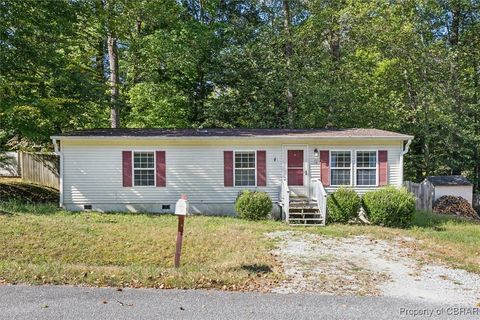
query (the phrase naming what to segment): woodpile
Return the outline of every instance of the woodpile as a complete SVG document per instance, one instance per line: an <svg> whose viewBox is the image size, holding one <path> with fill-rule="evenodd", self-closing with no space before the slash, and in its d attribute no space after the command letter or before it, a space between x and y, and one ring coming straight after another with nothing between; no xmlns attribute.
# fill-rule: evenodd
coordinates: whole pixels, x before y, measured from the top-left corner
<svg viewBox="0 0 480 320"><path fill-rule="evenodd" d="M435 213L446 214L450 214L473 219L480 219L479 215L477 213L469 203L467 200L461 197L453 196L443 196L438 199L434 202L433 210Z"/></svg>

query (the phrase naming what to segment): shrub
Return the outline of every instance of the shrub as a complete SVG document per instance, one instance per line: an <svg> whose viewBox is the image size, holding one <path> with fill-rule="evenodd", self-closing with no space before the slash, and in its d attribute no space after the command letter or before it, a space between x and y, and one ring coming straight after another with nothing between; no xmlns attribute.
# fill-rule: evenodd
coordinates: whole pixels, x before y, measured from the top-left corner
<svg viewBox="0 0 480 320"><path fill-rule="evenodd" d="M392 227L407 227L412 223L415 210L415 197L404 188L398 189L394 187L388 187L366 193L363 197L363 206L370 221L374 224Z"/></svg>
<svg viewBox="0 0 480 320"><path fill-rule="evenodd" d="M361 205L361 199L353 189L345 188L340 188L328 197L327 202L328 213L327 218L327 222L339 222L346 223L351 219L357 217L357 215Z"/></svg>
<svg viewBox="0 0 480 320"><path fill-rule="evenodd" d="M265 219L272 210L273 205L271 200L267 193L263 192L255 191L251 191L245 190L240 193L236 200L235 208L240 217L244 219L251 220L258 220Z"/></svg>

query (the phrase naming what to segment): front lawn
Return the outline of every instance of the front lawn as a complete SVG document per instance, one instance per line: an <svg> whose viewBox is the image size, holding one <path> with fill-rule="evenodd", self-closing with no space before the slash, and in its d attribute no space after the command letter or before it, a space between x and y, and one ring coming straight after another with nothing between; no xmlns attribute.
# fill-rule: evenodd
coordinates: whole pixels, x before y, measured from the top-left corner
<svg viewBox="0 0 480 320"><path fill-rule="evenodd" d="M27 205L16 202L0 202L0 283L67 284L100 286L176 288L213 288L233 290L267 290L284 276L270 252L275 245L274 241L264 234L279 230L292 230L296 232L311 232L333 237L348 237L358 235L366 235L376 239L385 239L413 248L418 259L433 260L480 274L480 224L421 212L416 214L415 225L408 229L400 229L369 226L335 224L324 227L289 227L283 223L274 221L250 222L234 218L198 216L187 216L181 269L173 269L177 218L170 215L126 214L104 214L91 212L73 213L60 210L54 205ZM402 241L407 237L414 241Z"/></svg>
<svg viewBox="0 0 480 320"><path fill-rule="evenodd" d="M193 216L186 219L181 269L173 269L177 221L176 217L169 215L79 213L71 213L56 209L54 205L24 205L16 203L0 203L0 248L0 282L19 283L83 284L98 286L129 286L133 287L190 288L252 289L265 287L279 278L274 258L269 252L273 246L273 242L264 236L265 232L286 228L282 223L270 221L260 222L248 222L235 218Z"/></svg>

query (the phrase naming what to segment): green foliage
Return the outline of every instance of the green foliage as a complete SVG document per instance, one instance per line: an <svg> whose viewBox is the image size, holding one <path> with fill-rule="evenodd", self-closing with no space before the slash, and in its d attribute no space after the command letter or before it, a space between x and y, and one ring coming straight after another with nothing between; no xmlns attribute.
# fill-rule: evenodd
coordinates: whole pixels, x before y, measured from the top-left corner
<svg viewBox="0 0 480 320"><path fill-rule="evenodd" d="M327 219L329 223L336 222L345 223L354 218L357 217L361 204L361 200L357 193L353 189L347 188L340 188L329 196L327 200L327 208L328 210Z"/></svg>
<svg viewBox="0 0 480 320"><path fill-rule="evenodd" d="M171 128L182 128L187 126L188 122L186 118L187 99L177 92L174 87L167 85L160 85L153 83L141 83L134 86L129 92L131 108L128 124L134 127L145 127L150 128L154 127Z"/></svg>
<svg viewBox="0 0 480 320"><path fill-rule="evenodd" d="M386 187L378 190L367 192L363 197L363 206L370 222L374 224L391 227L400 227L404 228L410 226L413 220L415 211L415 197L404 188L398 189L394 187Z"/></svg>
<svg viewBox="0 0 480 320"><path fill-rule="evenodd" d="M465 174L478 185L480 174L480 77L479 73L480 27L478 20L478 4L474 1L291 1L228 0L224 1L127 0L41 1L20 1L6 0L0 7L0 147L49 147L49 135L65 130L109 126L107 29L114 31L118 42L121 123L128 127L275 127L319 128L374 127L415 135L410 151L405 157L405 179L419 181L431 174ZM291 55L286 52L287 43L292 45ZM289 4L289 17L285 13L284 4ZM287 91L293 94L287 104ZM285 17L291 28L285 28Z"/></svg>
<svg viewBox="0 0 480 320"><path fill-rule="evenodd" d="M271 213L273 205L271 200L267 193L258 191L253 191L243 190L236 199L235 208L239 216L244 219L251 220L259 220L266 219L269 213Z"/></svg>

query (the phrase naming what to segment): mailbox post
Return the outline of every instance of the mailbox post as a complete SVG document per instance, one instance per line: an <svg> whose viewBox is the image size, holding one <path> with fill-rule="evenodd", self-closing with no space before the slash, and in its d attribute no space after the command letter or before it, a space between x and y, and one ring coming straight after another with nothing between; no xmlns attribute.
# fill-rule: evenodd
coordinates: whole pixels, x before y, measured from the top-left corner
<svg viewBox="0 0 480 320"><path fill-rule="evenodd" d="M176 202L175 213L178 217L178 227L176 243L176 247L174 263L175 268L178 268L180 265L180 259L182 246L183 236L184 224L186 213L187 215L188 208L187 195L182 195L180 199Z"/></svg>

